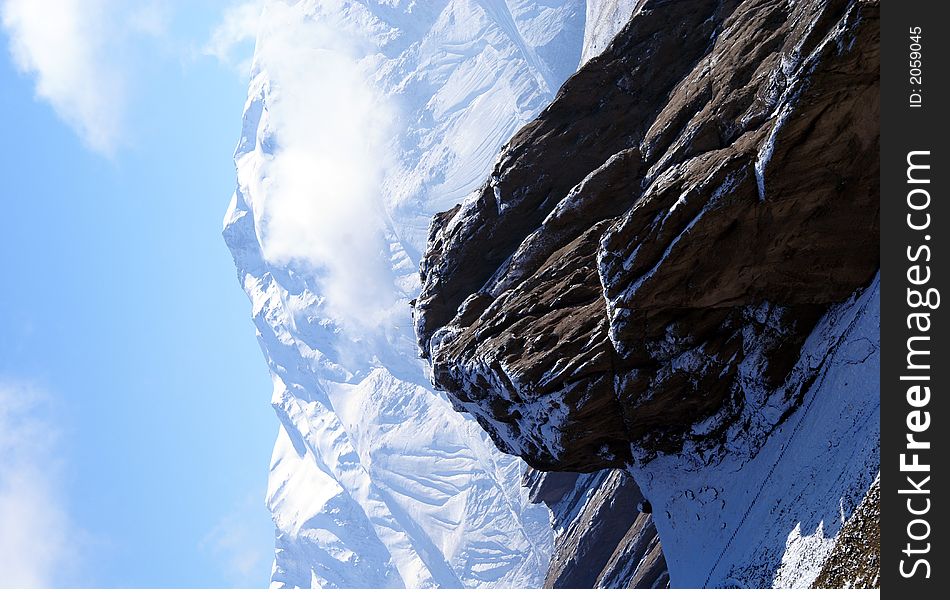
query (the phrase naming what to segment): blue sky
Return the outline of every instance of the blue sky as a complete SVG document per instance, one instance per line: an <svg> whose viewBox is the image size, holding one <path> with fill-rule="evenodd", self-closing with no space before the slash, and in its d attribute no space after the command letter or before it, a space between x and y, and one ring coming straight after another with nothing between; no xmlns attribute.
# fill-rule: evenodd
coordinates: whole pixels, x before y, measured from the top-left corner
<svg viewBox="0 0 950 600"><path fill-rule="evenodd" d="M4 19L0 34L0 200L3 217L0 253L4 270L0 295L0 551L0 582L49 586L143 587L266 586L272 557L273 529L263 504L270 453L277 427L269 402L271 385L249 315L249 306L219 231L235 179L231 155L239 134L247 81L236 65L249 54L247 45L232 47L249 34L240 18L253 10L222 1L66 0L52 3L0 0ZM39 14L28 5L47 7Z"/></svg>

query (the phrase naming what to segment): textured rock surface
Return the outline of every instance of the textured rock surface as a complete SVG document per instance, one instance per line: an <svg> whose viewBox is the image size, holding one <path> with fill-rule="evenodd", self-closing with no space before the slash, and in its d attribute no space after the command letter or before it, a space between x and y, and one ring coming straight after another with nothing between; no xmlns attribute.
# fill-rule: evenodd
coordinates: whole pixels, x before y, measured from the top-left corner
<svg viewBox="0 0 950 600"><path fill-rule="evenodd" d="M815 0L791 5L781 2L646 2L604 53L593 59L563 86L554 103L510 141L486 185L460 206L435 218L422 264L423 290L416 305L415 326L423 355L431 360L434 382L453 397L457 407L475 415L504 451L521 455L536 468L584 471L621 466L631 461L631 444L647 452L677 451L695 422L725 412L718 428L702 435L717 444L746 402L742 378L752 376L772 390L784 381L805 337L829 303L841 301L870 280L878 267L878 6L872 2ZM737 372L754 343L762 359L756 374Z"/></svg>
<svg viewBox="0 0 950 600"><path fill-rule="evenodd" d="M554 551L544 585L550 588L651 588L667 587L669 581L666 565L652 518L638 509L643 496L632 477L623 470L605 470L591 474L529 471L524 479L531 492L531 501L545 502L551 510L555 534Z"/></svg>
<svg viewBox="0 0 950 600"><path fill-rule="evenodd" d="M460 205L434 218L421 265L423 284L413 319L421 354L431 362L433 383L447 391L457 409L472 413L500 448L543 470L587 472L627 467L651 503L673 586L800 587L815 582L848 518L865 497L879 467L877 363L879 353L877 272L879 263L878 2L860 0L746 1L699 0L695 2L644 1L610 45L563 85L554 103L508 142L487 182ZM546 581L570 581L574 561L595 559L567 535ZM611 558L597 573L600 582L627 565ZM644 536L633 534L609 545L644 545Z"/></svg>
<svg viewBox="0 0 950 600"><path fill-rule="evenodd" d="M839 588L864 589L880 587L880 482L878 477L864 499L845 524L818 577L811 586L815 588Z"/></svg>

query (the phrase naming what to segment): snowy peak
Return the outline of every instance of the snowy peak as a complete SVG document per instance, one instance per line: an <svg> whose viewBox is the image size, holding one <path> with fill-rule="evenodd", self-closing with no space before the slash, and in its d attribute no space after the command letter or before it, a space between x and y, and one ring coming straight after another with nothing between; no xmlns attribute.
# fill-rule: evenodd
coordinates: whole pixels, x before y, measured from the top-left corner
<svg viewBox="0 0 950 600"><path fill-rule="evenodd" d="M486 175L501 145L548 103L562 80L576 68L583 41L583 2L482 1L400 2L306 1L265 3L242 133L235 156L239 184L225 219L224 236L232 252L274 382L273 406L281 427L273 454L267 501L277 529L273 584L278 587L536 587L543 581L552 547L547 509L532 504L519 484L523 462L500 453L473 419L457 412L429 385L424 364L416 357L409 303L419 289L417 267L430 215L463 199Z"/></svg>

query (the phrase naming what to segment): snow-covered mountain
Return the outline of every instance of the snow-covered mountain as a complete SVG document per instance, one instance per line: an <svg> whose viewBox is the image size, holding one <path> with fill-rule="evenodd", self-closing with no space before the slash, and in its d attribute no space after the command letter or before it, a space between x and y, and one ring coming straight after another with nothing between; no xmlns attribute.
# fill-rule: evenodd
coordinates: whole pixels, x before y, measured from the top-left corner
<svg viewBox="0 0 950 600"><path fill-rule="evenodd" d="M531 504L520 482L522 460L501 453L471 416L458 412L430 386L413 338L409 301L419 295L418 266L431 216L461 201L485 179L501 146L550 102L562 81L576 69L581 55L586 8L582 0L306 0L290 4L274 0L263 11L241 137L235 155L238 185L225 218L224 234L251 305L258 338L274 379L272 404L281 424L272 459L267 501L276 525L276 554L271 583L277 587L537 587L543 582L553 543L546 508Z"/></svg>
<svg viewBox="0 0 950 600"><path fill-rule="evenodd" d="M270 0L263 11L242 135L235 156L239 181L224 227L274 381L273 405L280 423L267 500L277 528L274 587L491 587L874 586L879 579L878 528L879 191L877 174L878 4L875 0L711 1L618 0Z"/></svg>

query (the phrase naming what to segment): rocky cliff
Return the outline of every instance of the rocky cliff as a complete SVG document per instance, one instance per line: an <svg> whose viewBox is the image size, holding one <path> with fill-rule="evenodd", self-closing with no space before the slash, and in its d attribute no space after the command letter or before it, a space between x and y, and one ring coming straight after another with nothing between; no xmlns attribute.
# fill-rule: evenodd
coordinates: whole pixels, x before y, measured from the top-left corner
<svg viewBox="0 0 950 600"><path fill-rule="evenodd" d="M645 505L645 500L635 481L626 471L608 469L589 474L528 470L522 483L530 489L530 500L547 504L551 511L554 534L554 548L544 585L549 588L662 588L669 585L669 576L654 522Z"/></svg>
<svg viewBox="0 0 950 600"><path fill-rule="evenodd" d="M422 290L415 304L414 323L421 354L431 362L433 384L447 392L456 408L473 415L502 451L520 456L538 470L588 473L619 468L633 477L652 508L673 586L805 586L818 580L841 530L870 489L879 465L878 314L878 2L861 0L749 1L646 1L631 8L632 17L611 43L564 84L553 103L507 143L486 183L458 206L434 217L421 265ZM559 574L555 557L548 584L570 571L568 559ZM839 580L874 581L873 577L837 573ZM606 577L608 558L592 583Z"/></svg>

